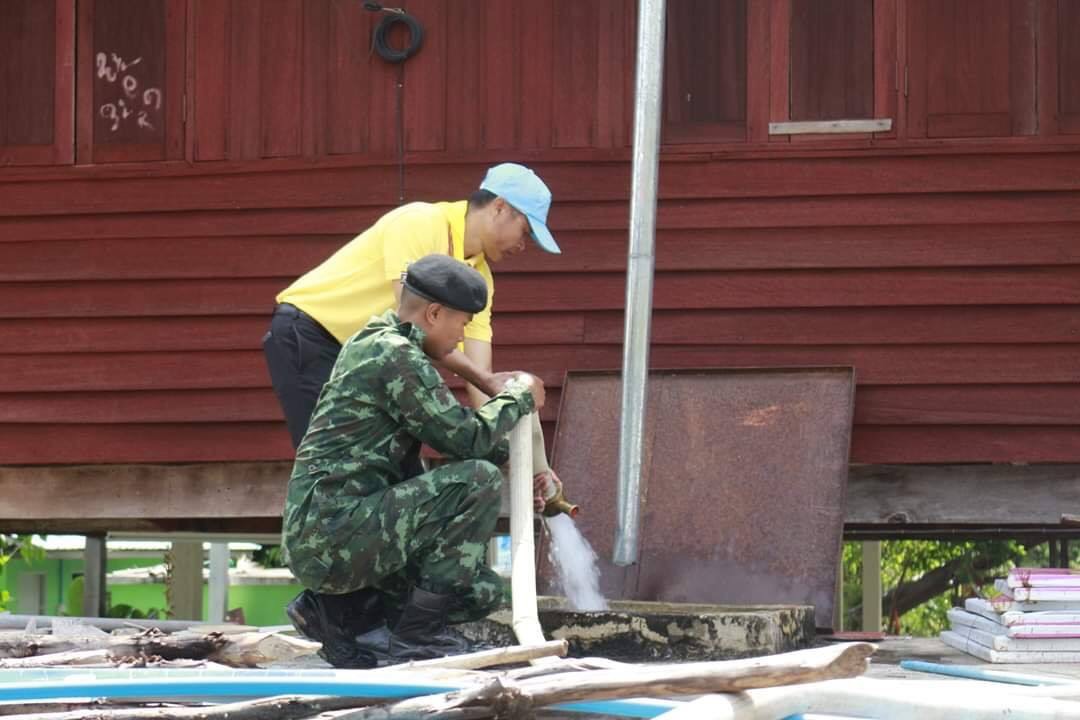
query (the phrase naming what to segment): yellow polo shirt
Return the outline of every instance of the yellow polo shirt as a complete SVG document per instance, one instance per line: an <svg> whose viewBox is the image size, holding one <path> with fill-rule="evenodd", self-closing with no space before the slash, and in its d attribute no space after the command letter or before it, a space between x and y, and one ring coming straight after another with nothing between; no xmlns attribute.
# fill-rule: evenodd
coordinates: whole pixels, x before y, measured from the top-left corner
<svg viewBox="0 0 1080 720"><path fill-rule="evenodd" d="M318 266L302 276L275 298L278 303L290 303L313 317L342 344L372 318L396 306L392 282L399 279L409 263L429 254L447 254L475 268L484 278L488 287L488 305L466 326L465 337L491 343L492 338L491 315L494 286L492 274L483 253L469 259L464 258L464 238L467 201L433 203L414 202L400 207L384 215L370 228L349 242Z"/></svg>

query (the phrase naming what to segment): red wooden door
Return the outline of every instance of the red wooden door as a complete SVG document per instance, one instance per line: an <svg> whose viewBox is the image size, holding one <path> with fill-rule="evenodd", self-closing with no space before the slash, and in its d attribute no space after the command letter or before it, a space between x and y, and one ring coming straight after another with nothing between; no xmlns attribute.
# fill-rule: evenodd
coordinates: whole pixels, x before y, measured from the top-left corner
<svg viewBox="0 0 1080 720"><path fill-rule="evenodd" d="M914 137L995 137L1035 134L1037 130L1036 81L1036 0L912 0L909 6L909 134Z"/></svg>
<svg viewBox="0 0 1080 720"><path fill-rule="evenodd" d="M0 47L5 56L4 62L0 62L0 165L29 165L70 164L73 160L73 106L74 0L4 0L0 5Z"/></svg>

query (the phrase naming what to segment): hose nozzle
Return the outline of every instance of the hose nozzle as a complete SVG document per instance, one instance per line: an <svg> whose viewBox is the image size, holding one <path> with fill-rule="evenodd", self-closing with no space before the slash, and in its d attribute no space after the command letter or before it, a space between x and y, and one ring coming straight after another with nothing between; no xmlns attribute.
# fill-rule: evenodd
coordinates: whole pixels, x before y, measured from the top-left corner
<svg viewBox="0 0 1080 720"><path fill-rule="evenodd" d="M552 517L564 513L572 518L576 518L580 510L580 506L572 503L567 500L564 495L562 485L558 484L556 492L547 499L543 511L543 515L547 517Z"/></svg>

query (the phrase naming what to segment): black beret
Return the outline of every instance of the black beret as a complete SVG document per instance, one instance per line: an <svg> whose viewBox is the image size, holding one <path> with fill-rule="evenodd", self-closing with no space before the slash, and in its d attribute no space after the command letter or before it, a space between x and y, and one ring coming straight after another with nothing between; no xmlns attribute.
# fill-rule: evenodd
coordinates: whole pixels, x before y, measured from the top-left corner
<svg viewBox="0 0 1080 720"><path fill-rule="evenodd" d="M429 300L463 312L475 314L483 310L487 303L487 283L479 272L467 265L448 256L439 254L431 254L413 262L408 266L403 278L403 286L416 294Z"/></svg>

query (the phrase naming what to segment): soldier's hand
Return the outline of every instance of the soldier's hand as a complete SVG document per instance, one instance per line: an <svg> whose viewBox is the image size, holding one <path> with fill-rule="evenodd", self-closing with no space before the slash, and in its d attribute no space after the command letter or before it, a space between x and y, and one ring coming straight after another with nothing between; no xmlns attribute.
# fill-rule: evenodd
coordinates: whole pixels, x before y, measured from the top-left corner
<svg viewBox="0 0 1080 720"><path fill-rule="evenodd" d="M546 505L548 499L555 495L562 487L561 481L553 470L549 470L534 475L533 481L534 495L534 510L538 513L543 511Z"/></svg>
<svg viewBox="0 0 1080 720"><path fill-rule="evenodd" d="M521 373L517 376L519 381L523 383L533 397L536 410L538 411L543 407L546 397L544 385L543 381L534 375L527 373Z"/></svg>
<svg viewBox="0 0 1080 720"><path fill-rule="evenodd" d="M544 480L544 475L541 474L534 477L534 494L533 498L534 512L541 513L545 509L547 495L546 488L546 483Z"/></svg>
<svg viewBox="0 0 1080 720"><path fill-rule="evenodd" d="M500 372L491 374L488 386L480 389L490 396L493 396L501 392L508 381L516 376L519 373L513 372Z"/></svg>

